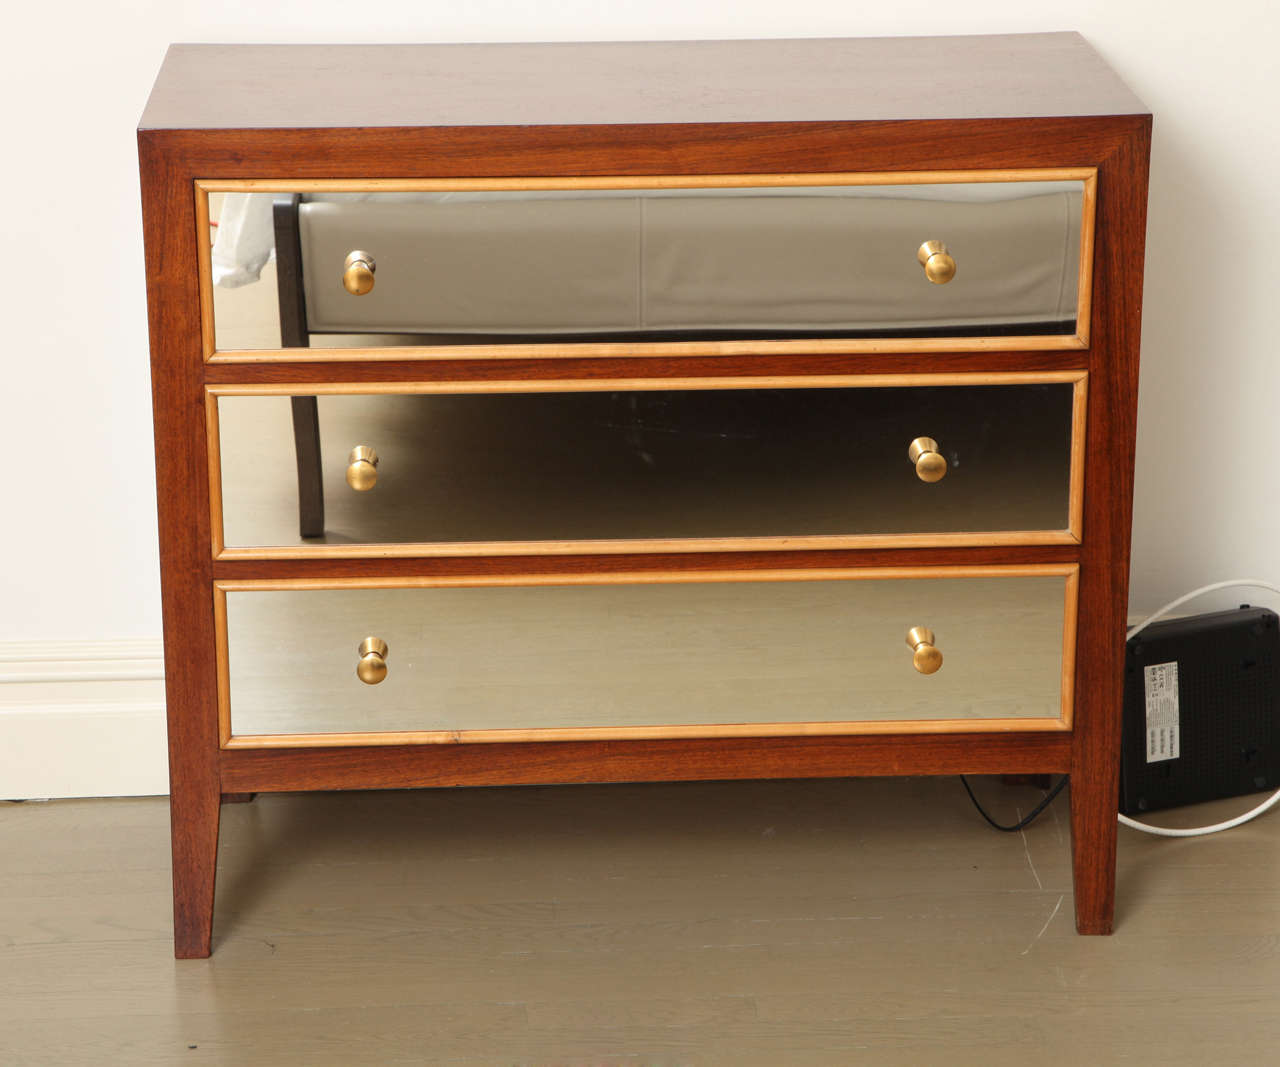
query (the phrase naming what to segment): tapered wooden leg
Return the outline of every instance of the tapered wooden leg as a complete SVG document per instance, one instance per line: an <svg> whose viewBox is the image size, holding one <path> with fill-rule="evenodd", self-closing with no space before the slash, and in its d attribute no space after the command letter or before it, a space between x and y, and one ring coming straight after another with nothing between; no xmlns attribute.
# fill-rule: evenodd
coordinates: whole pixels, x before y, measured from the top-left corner
<svg viewBox="0 0 1280 1067"><path fill-rule="evenodd" d="M1082 934L1111 934L1114 917L1120 771L1125 593L1120 568L1116 568L1112 593L1102 580L1082 582L1077 652L1070 793L1074 896L1077 931ZM1091 610L1090 601L1102 600L1102 606Z"/></svg>
<svg viewBox="0 0 1280 1067"><path fill-rule="evenodd" d="M1081 934L1111 934L1114 920L1118 798L1117 787L1108 774L1082 775L1073 773L1070 782L1070 803L1074 894L1077 931Z"/></svg>
<svg viewBox="0 0 1280 1067"><path fill-rule="evenodd" d="M179 958L205 958L210 956L221 796L217 790L175 784L171 793L171 830L172 836L175 956Z"/></svg>
<svg viewBox="0 0 1280 1067"><path fill-rule="evenodd" d="M304 537L317 537L324 533L324 508L317 398L313 396L296 396L291 398L297 467L300 533Z"/></svg>

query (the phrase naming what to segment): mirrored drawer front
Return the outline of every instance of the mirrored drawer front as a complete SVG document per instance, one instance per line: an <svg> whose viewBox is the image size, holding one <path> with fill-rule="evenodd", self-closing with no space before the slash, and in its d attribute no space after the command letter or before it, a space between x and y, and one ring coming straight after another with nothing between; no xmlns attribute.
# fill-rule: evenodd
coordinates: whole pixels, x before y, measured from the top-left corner
<svg viewBox="0 0 1280 1067"><path fill-rule="evenodd" d="M219 227L212 255L216 348L223 350L304 346L451 345L593 340L680 341L744 338L1029 335L1074 336L1082 316L1082 253L1091 224L1090 179L866 184L856 174L802 179L744 177L698 188L699 179L651 179L658 187L620 184L618 179L531 180L518 189L444 182L411 191L328 191L324 187L271 193L216 192L208 208Z"/></svg>
<svg viewBox="0 0 1280 1067"><path fill-rule="evenodd" d="M469 552L534 545L554 552L587 541L604 552L633 541L717 542L745 538L783 538L793 548L871 537L915 537L918 543L1069 542L1077 524L1084 388L1081 374L1076 379L1022 384L495 394L265 396L223 395L216 400L225 544L229 549L292 550L325 545L359 553L362 545L452 545ZM323 482L324 515L301 537L300 506ZM318 418L319 450L295 447L297 439L316 440L311 418Z"/></svg>
<svg viewBox="0 0 1280 1067"><path fill-rule="evenodd" d="M835 578L757 580L636 582L633 576L615 584L372 588L289 588L289 584L222 583L218 595L225 598L224 668L229 694L229 731L239 739L258 735L435 733L423 740L510 740L512 731L564 731L566 736L687 736L702 733L816 732L860 732L870 724L957 723L978 729L994 720L1016 720L1021 727L1062 728L1074 636L1075 571L1061 566L977 573L956 568L900 572L850 572Z"/></svg>

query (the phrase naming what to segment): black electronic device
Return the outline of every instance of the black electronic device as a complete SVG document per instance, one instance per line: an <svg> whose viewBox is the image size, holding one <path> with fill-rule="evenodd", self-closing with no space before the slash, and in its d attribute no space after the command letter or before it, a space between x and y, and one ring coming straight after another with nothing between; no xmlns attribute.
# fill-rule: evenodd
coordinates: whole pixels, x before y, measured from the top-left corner
<svg viewBox="0 0 1280 1067"><path fill-rule="evenodd" d="M1125 678L1120 810L1130 815L1280 787L1280 616L1269 610L1244 605L1240 609L1199 615L1153 624L1127 642Z"/></svg>

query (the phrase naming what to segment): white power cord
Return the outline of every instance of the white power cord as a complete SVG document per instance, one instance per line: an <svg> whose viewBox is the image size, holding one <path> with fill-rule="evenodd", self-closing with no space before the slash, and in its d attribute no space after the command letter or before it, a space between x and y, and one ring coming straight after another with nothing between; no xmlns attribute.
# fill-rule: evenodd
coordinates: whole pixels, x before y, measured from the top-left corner
<svg viewBox="0 0 1280 1067"><path fill-rule="evenodd" d="M1200 836L1224 831L1243 824L1262 814L1280 802L1280 789L1266 800L1246 813L1219 823L1202 827L1179 829L1159 827L1136 821L1122 814L1118 816L1120 824L1143 832L1166 837L1185 837ZM1150 625L1185 603L1208 593L1228 588L1241 587L1266 590L1280 595L1280 587L1256 579L1236 579L1206 585L1182 596L1167 604L1128 631L1126 640L1133 637Z"/></svg>

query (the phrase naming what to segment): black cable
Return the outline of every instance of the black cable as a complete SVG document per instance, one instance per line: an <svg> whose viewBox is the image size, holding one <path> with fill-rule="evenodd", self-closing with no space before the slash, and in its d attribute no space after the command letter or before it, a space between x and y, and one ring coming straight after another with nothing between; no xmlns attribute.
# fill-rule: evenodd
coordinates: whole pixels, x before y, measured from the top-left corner
<svg viewBox="0 0 1280 1067"><path fill-rule="evenodd" d="M960 780L975 808L990 825L997 830L1004 832L1017 832L1022 830L1038 817L1059 794L1068 781L1068 776L1064 775L1046 794L1039 804L1026 816L1014 825L1002 825L996 822L982 807L969 785L966 776L961 775Z"/></svg>

